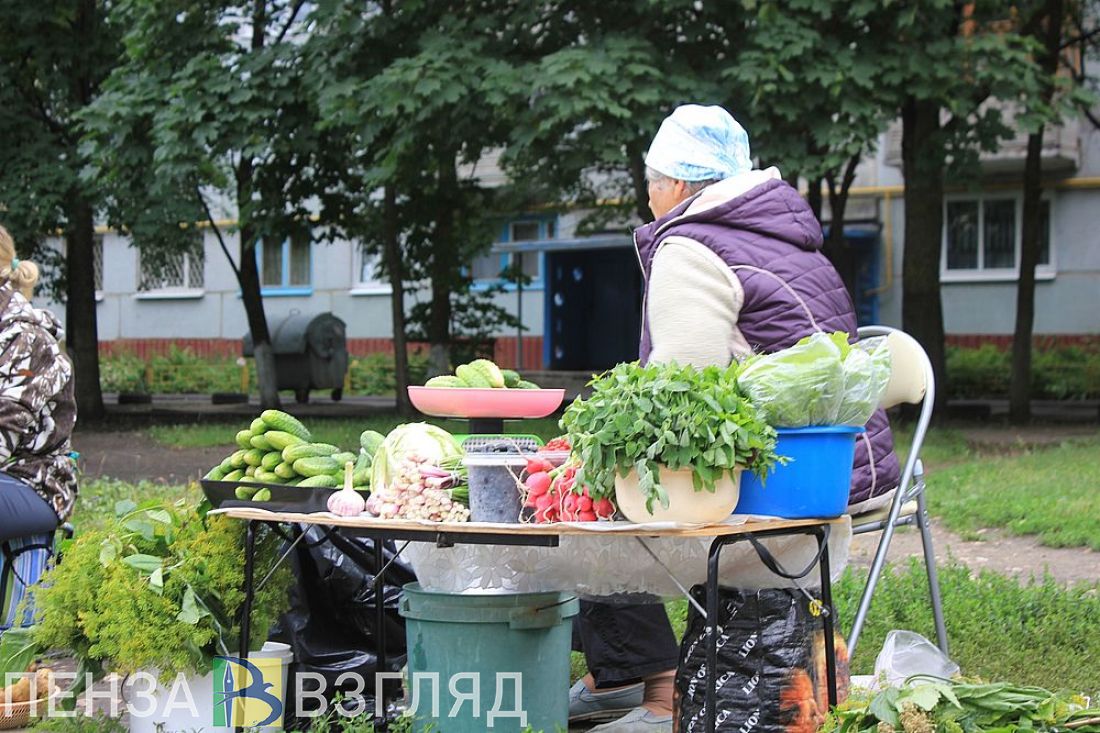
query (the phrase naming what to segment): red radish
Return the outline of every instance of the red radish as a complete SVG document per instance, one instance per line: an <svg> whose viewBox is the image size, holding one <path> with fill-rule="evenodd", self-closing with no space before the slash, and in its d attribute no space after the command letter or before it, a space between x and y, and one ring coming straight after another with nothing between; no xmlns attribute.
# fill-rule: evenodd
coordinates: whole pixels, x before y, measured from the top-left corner
<svg viewBox="0 0 1100 733"><path fill-rule="evenodd" d="M577 500L576 505L579 512L588 512L592 511L593 503L590 497L583 493Z"/></svg>
<svg viewBox="0 0 1100 733"><path fill-rule="evenodd" d="M538 496L535 500L535 507L540 511L544 511L552 507L555 502L554 498L548 494L545 493Z"/></svg>
<svg viewBox="0 0 1100 733"><path fill-rule="evenodd" d="M609 518L613 516L615 512L615 507L609 498L602 498L593 503L593 508L596 515L600 518Z"/></svg>
<svg viewBox="0 0 1100 733"><path fill-rule="evenodd" d="M598 517L594 512L588 511L583 511L578 513L578 521L588 522L597 521Z"/></svg>
<svg viewBox="0 0 1100 733"><path fill-rule="evenodd" d="M570 493L564 498L563 503L564 510L567 512L572 513L576 511L578 497L575 495Z"/></svg>
<svg viewBox="0 0 1100 733"><path fill-rule="evenodd" d="M525 485L531 495L538 496L546 494L550 488L551 484L551 476L546 472L542 471L530 474L525 481Z"/></svg>
<svg viewBox="0 0 1100 733"><path fill-rule="evenodd" d="M537 457L527 459L527 469L528 474L535 474L541 472L549 472L553 470L553 465L543 458Z"/></svg>

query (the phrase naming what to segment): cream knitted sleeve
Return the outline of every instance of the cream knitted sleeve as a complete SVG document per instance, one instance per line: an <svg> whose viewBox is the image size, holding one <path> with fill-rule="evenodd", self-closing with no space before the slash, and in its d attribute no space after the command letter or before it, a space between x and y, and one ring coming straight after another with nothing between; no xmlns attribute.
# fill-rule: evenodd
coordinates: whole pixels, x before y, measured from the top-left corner
<svg viewBox="0 0 1100 733"><path fill-rule="evenodd" d="M654 258L647 294L646 313L652 339L651 362L675 362L697 366L716 365L724 366L749 354L751 350L737 326L738 317L743 301L743 290L737 277L717 255L700 243L684 237L670 237L661 246Z"/></svg>

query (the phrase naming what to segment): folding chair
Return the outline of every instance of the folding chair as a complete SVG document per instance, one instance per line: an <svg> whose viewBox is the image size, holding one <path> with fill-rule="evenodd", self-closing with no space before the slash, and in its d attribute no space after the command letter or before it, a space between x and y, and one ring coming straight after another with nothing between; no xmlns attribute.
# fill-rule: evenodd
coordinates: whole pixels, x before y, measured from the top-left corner
<svg viewBox="0 0 1100 733"><path fill-rule="evenodd" d="M33 593L43 574L52 562L60 562L60 555L57 550L57 534L71 540L74 533L72 525L66 521L51 532L6 540L0 544L0 638L7 629L27 626L33 623L35 608Z"/></svg>
<svg viewBox="0 0 1100 733"><path fill-rule="evenodd" d="M883 326L868 326L858 329L860 339L882 336L886 338L892 361L891 377L881 407L888 408L904 403L920 405L920 411L909 453L902 470L898 488L888 508L852 517L854 534L882 533L848 640L849 653L854 654L896 527L915 524L920 531L938 645L944 653L949 651L938 577L926 503L924 473L920 453L931 420L935 395L935 378L930 361L925 351L914 338L899 330Z"/></svg>

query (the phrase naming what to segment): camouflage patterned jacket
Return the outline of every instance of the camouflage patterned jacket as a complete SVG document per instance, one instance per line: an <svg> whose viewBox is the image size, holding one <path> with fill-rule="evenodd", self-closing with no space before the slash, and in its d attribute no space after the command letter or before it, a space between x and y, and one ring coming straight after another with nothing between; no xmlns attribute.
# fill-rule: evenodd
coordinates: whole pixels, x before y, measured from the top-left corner
<svg viewBox="0 0 1100 733"><path fill-rule="evenodd" d="M33 308L7 281L0 285L0 470L23 481L35 489L63 521L71 515L77 491L75 468L69 454L71 449L70 436L76 420L72 363L59 346L62 331L56 318L49 312Z"/></svg>

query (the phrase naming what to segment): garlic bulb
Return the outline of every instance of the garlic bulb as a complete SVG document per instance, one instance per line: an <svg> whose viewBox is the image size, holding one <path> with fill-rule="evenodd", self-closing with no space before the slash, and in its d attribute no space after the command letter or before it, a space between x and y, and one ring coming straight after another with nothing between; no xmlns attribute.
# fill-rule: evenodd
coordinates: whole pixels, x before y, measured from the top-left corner
<svg viewBox="0 0 1100 733"><path fill-rule="evenodd" d="M352 481L354 465L350 460L345 467L345 477L344 488L330 496L327 503L328 510L333 514L344 517L350 517L359 516L364 510L366 501L361 494L353 489Z"/></svg>

